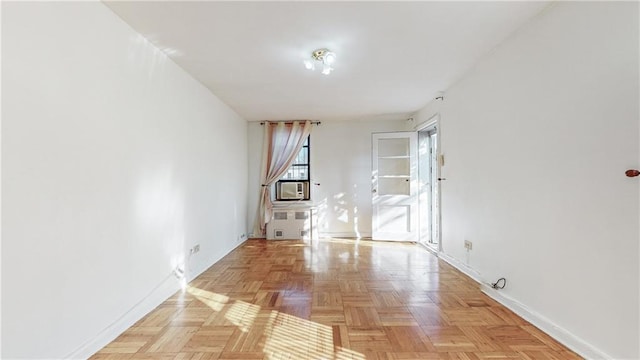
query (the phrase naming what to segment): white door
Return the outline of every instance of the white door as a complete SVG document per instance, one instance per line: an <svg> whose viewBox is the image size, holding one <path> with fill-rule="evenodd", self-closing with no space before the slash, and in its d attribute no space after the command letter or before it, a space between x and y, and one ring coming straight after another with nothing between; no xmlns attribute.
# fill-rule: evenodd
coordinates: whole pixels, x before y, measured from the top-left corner
<svg viewBox="0 0 640 360"><path fill-rule="evenodd" d="M378 133L372 135L372 203L373 207L372 232L372 239L379 240L418 241L417 215L418 211L417 180L417 132L396 132L394 133Z"/></svg>

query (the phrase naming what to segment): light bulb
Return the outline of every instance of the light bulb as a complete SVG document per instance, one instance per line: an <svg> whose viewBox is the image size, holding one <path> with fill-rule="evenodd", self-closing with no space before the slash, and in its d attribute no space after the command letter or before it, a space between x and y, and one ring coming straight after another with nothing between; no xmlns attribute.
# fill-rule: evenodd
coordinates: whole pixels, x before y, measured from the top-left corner
<svg viewBox="0 0 640 360"><path fill-rule="evenodd" d="M323 67L322 74L327 75L329 75L333 69L331 66L325 65Z"/></svg>
<svg viewBox="0 0 640 360"><path fill-rule="evenodd" d="M312 61L308 60L305 60L304 63L306 69L310 70L314 70L315 68L315 67Z"/></svg>
<svg viewBox="0 0 640 360"><path fill-rule="evenodd" d="M332 52L329 51L324 54L323 62L327 65L330 65L334 63L336 59L336 54Z"/></svg>

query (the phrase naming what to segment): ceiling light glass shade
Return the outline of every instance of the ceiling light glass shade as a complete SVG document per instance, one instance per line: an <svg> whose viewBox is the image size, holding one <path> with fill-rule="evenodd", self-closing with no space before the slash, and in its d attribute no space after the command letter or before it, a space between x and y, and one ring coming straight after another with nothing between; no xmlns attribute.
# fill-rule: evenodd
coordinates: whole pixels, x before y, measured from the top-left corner
<svg viewBox="0 0 640 360"><path fill-rule="evenodd" d="M323 67L322 74L327 75L329 75L333 69L332 67L328 65L324 65Z"/></svg>
<svg viewBox="0 0 640 360"><path fill-rule="evenodd" d="M310 70L314 70L315 68L315 67L314 63L310 60L305 60L304 63L306 69Z"/></svg>
<svg viewBox="0 0 640 360"><path fill-rule="evenodd" d="M335 53L329 51L324 54L323 62L327 65L330 65L334 63L336 59L336 57Z"/></svg>

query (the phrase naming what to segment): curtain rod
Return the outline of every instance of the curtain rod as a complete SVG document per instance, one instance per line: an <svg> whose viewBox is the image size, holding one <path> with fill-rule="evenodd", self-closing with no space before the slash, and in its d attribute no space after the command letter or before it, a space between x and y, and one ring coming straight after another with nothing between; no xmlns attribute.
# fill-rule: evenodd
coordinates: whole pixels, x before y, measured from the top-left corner
<svg viewBox="0 0 640 360"><path fill-rule="evenodd" d="M294 122L292 121L268 121L271 123L282 123L280 122L287 124L291 124ZM322 123L319 121L311 121L311 124L314 125L319 125ZM261 124L259 125L263 125L266 123L263 121L259 123ZM300 122L306 122L304 121L300 120L302 121Z"/></svg>

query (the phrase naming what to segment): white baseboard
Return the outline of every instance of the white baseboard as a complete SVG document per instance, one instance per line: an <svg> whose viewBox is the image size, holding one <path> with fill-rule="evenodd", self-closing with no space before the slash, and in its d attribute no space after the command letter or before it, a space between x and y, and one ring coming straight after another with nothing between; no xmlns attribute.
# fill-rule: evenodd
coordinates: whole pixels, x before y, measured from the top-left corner
<svg viewBox="0 0 640 360"><path fill-rule="evenodd" d="M126 330L178 291L181 287L180 280L178 280L172 272L148 295L132 308L93 338L64 358L67 359L87 359L111 342ZM214 260L208 265L189 274L188 282L194 279L236 248L242 245L247 239L236 244L229 250Z"/></svg>
<svg viewBox="0 0 640 360"><path fill-rule="evenodd" d="M521 303L493 288L486 284L481 284L481 290L486 294L538 328L556 340L586 359L613 359L613 357L606 354L565 329L557 325L547 318L536 312L530 309Z"/></svg>
<svg viewBox="0 0 640 360"><path fill-rule="evenodd" d="M439 257L480 284L483 292L527 321L541 330L559 342L586 359L613 359L613 357L594 347L574 334L563 328L557 325L549 319L530 309L521 303L499 291L491 287L487 282L483 280L480 273L474 269L452 257L440 251Z"/></svg>
<svg viewBox="0 0 640 360"><path fill-rule="evenodd" d="M441 251L438 253L438 257L451 265L480 284L482 284L485 282L482 279L481 274L477 271L469 266Z"/></svg>
<svg viewBox="0 0 640 360"><path fill-rule="evenodd" d="M438 251L432 248L426 244L421 242L416 242L416 244L424 249L430 253L437 257L440 257L440 255Z"/></svg>
<svg viewBox="0 0 640 360"><path fill-rule="evenodd" d="M180 285L178 279L171 273L148 295L137 304L118 319L94 337L67 356L66 359L87 359L115 339L122 333L180 289Z"/></svg>
<svg viewBox="0 0 640 360"><path fill-rule="evenodd" d="M372 233L358 233L360 234L353 232L320 232L319 235L320 238L360 238L358 239L367 238L371 238Z"/></svg>
<svg viewBox="0 0 640 360"><path fill-rule="evenodd" d="M365 239L370 239L372 234L370 233L362 233L358 234L354 232L320 232L313 235L314 239L321 238L344 238ZM266 239L266 235L256 236L252 234L248 238L255 239ZM270 240L279 240L277 239L267 239Z"/></svg>
<svg viewBox="0 0 640 360"><path fill-rule="evenodd" d="M372 234L370 233L366 233L346 232L324 232L320 231L322 232L318 232L318 238L357 238L362 239L367 238L371 238ZM249 238L263 239L267 237L263 235L257 236L250 233ZM314 238L316 236L314 232Z"/></svg>

